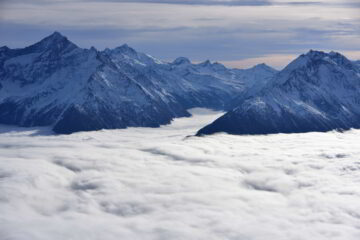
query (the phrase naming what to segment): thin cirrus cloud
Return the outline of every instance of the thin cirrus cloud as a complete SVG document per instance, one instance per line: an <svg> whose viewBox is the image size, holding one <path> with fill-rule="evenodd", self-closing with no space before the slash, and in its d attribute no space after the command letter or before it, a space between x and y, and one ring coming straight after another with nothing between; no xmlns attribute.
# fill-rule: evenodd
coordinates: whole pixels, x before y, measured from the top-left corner
<svg viewBox="0 0 360 240"><path fill-rule="evenodd" d="M272 3L271 1L265 0L133 0L135 1L127 0L108 0L106 1L113 2L124 2L135 3L133 2L142 3L148 3L167 4L188 5L216 5L235 6L262 6L271 5ZM97 1L95 0L89 0L92 1Z"/></svg>
<svg viewBox="0 0 360 240"><path fill-rule="evenodd" d="M6 0L0 2L0 45L7 45L11 47L21 47L34 43L55 30L61 32L81 47L87 47L94 46L100 49L108 47L114 47L127 43L137 50L151 54L161 59L170 61L179 56L185 56L195 61L202 61L207 59L229 63L243 63L236 66L247 67L245 62L252 63L254 59L264 58L269 65L280 68L286 65L288 56L295 56L312 49L327 49L343 52L359 52L360 23L358 13L360 9L354 1L331 0L327 1L293 1L279 0L275 1L265 0L254 1L196 0L181 1L177 0L107 0L103 1L93 0L79 0L75 1L63 0L36 0L32 1L16 0L10 1ZM354 58L360 59L360 55Z"/></svg>

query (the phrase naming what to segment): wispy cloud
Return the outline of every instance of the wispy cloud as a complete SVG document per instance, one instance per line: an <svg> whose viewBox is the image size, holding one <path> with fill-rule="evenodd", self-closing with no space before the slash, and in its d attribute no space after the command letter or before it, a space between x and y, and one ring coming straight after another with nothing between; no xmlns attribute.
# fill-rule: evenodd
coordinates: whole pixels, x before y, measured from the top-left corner
<svg viewBox="0 0 360 240"><path fill-rule="evenodd" d="M167 4L188 5L213 5L234 6L265 6L270 5L273 3L271 1L267 0L107 0L105 1L114 2L122 2L135 3L133 2L142 3L148 3ZM89 1L98 1L96 0L86 0Z"/></svg>
<svg viewBox="0 0 360 240"><path fill-rule="evenodd" d="M214 0L204 1L136 0L132 1L120 0L79 0L75 1L65 0L37 0L31 1L19 0L7 1L0 1L0 45L7 45L11 47L22 47L34 42L56 30L60 31L80 46L89 47L93 45L98 48L113 47L127 43L139 50L150 54L164 60L172 60L179 56L186 56L196 61L202 61L206 59L229 61L241 61L245 59L255 59L263 56L292 55L298 55L309 49L322 49L354 51L359 50L360 24L358 13L360 9L346 5L355 3L354 1L330 0L325 2L321 1L289 1L283 0L269 1L218 1Z"/></svg>

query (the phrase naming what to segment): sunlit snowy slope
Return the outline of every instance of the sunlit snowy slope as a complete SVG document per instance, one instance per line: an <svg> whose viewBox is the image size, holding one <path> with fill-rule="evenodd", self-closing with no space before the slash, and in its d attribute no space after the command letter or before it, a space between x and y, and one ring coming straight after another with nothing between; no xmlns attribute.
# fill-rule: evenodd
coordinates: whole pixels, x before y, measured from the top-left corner
<svg viewBox="0 0 360 240"><path fill-rule="evenodd" d="M108 240L129 239L133 240L162 239L194 239L221 240L225 239L270 240L329 240L333 239L360 240L360 155L359 130L353 130L343 133L332 132L326 133L282 134L263 136L237 136L218 134L200 138L186 136L195 134L197 130L222 114L196 108L194 117L177 119L170 125L155 129L145 128L135 128L76 133L71 135L51 135L50 128L24 128L0 126L0 239L13 240L62 240L67 239Z"/></svg>

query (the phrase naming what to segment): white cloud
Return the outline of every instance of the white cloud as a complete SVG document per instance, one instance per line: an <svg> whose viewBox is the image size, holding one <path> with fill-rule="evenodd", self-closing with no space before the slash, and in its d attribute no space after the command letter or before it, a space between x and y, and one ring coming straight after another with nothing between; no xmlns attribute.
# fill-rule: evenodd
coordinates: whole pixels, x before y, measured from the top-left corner
<svg viewBox="0 0 360 240"><path fill-rule="evenodd" d="M24 129L15 127L0 126L0 236L6 240L107 239L208 239L301 240L358 239L360 234L360 202L359 175L360 167L358 159L360 152L358 142L360 131L296 134L283 134L264 136L234 136L221 134L205 137L187 137L220 115L204 111L193 118L176 119L172 125L156 128L136 128L79 133L66 136L52 136L47 128Z"/></svg>
<svg viewBox="0 0 360 240"><path fill-rule="evenodd" d="M291 55L298 55L309 49L321 49L358 51L359 25L358 7L350 7L338 0L319 4L286 4L290 1L272 1L272 5L254 6L198 5L154 3L135 2L109 1L78 1L58 0L54 1L42 0L31 1L15 0L13 1L1 1L0 12L0 45L7 45L11 47L23 47L36 41L56 30L61 31L81 47L89 47L93 45L99 49L107 47L114 47L127 43L139 50L155 56L161 59L168 60L184 55L196 61L202 61L206 59L217 61L223 60L229 62L266 56ZM272 63L280 60L272 58Z"/></svg>
<svg viewBox="0 0 360 240"><path fill-rule="evenodd" d="M324 21L336 22L339 21L352 21L354 16L357 16L358 9L338 6L336 7L311 6L307 5L293 6L289 5L259 6L202 6L163 4L156 3L104 2L91 1L86 3L80 1L70 2L65 4L61 1L50 4L43 4L19 3L5 3L2 10L2 19L9 22L42 25L54 25L72 27L96 27L131 28L129 29L151 27L163 28L186 27L202 27L237 26L241 23L256 29L286 29L290 27L304 27L306 22L312 21L312 26L331 27L323 25L329 23ZM216 21L196 21L199 19L204 19L208 18L219 19ZM318 21L313 21L315 17Z"/></svg>

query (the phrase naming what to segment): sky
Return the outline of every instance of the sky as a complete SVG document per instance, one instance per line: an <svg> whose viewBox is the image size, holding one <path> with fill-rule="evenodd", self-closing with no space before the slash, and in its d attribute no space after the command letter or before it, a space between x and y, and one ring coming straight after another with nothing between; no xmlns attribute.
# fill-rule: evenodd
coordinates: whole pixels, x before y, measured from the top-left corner
<svg viewBox="0 0 360 240"><path fill-rule="evenodd" d="M352 60L360 60L360 0L301 0L297 1L283 0L135 0L14 0L0 0L0 46L5 45L14 48L23 47L34 43L55 31L59 31L80 47L88 48L93 46L100 50L107 47L112 48L126 43L139 51L144 52L165 61L171 61L180 56L189 57L194 63L208 60L221 62L230 67L244 68L263 62L280 69L297 56L311 49L330 51L339 51Z"/></svg>

